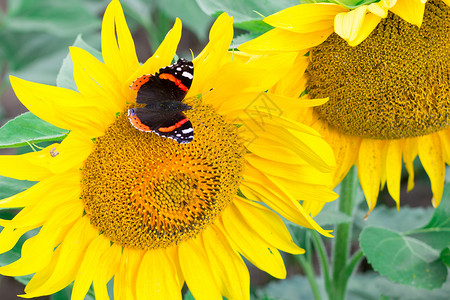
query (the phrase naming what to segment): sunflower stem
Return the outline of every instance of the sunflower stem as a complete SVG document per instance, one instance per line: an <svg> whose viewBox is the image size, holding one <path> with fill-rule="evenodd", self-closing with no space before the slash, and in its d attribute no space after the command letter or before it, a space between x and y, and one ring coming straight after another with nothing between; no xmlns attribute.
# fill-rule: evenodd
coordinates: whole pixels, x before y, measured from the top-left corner
<svg viewBox="0 0 450 300"><path fill-rule="evenodd" d="M5 79L8 71L7 63L2 61L0 61L0 98L2 97L7 88L8 88L9 84Z"/></svg>
<svg viewBox="0 0 450 300"><path fill-rule="evenodd" d="M332 289L332 285L330 276L328 254L326 250L325 244L323 240L316 231L312 231L312 236L314 244L315 249L317 250L321 268L324 280L325 289L328 295L329 295Z"/></svg>
<svg viewBox="0 0 450 300"><path fill-rule="evenodd" d="M344 300L345 298L348 277L352 274L345 271L349 254L349 248L351 241L351 234L352 222L348 223L344 223L336 225L333 254L333 289L331 289L332 294L329 294L329 298L335 300ZM339 202L339 211L351 217L354 209L356 195L357 179L356 167L354 165L349 171L347 175L341 183L341 186ZM343 279L347 274L347 278Z"/></svg>
<svg viewBox="0 0 450 300"><path fill-rule="evenodd" d="M301 255L297 255L295 256L297 260L302 267L307 277L315 300L321 300L321 296L320 291L317 284L314 270L313 265L309 263L305 256Z"/></svg>
<svg viewBox="0 0 450 300"><path fill-rule="evenodd" d="M306 236L305 246L307 262L311 265L313 265L313 251L312 246L311 235L309 229L308 231L307 229L305 237Z"/></svg>

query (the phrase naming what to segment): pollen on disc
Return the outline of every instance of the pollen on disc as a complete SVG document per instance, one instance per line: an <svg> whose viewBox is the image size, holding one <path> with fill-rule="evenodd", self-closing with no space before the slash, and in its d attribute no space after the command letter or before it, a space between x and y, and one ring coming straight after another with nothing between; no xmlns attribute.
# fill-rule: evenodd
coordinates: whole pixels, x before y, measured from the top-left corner
<svg viewBox="0 0 450 300"><path fill-rule="evenodd" d="M196 138L190 144L179 144L172 140L137 130L130 124L126 113L121 114L115 123L110 126L105 135L96 139L94 150L85 162L82 171L82 192L81 196L91 223L114 242L124 246L142 249L152 249L169 247L196 236L211 224L236 194L241 180L244 161L245 148L238 139L236 126L228 123L209 106L198 104L192 104L196 109L185 112L195 128Z"/></svg>

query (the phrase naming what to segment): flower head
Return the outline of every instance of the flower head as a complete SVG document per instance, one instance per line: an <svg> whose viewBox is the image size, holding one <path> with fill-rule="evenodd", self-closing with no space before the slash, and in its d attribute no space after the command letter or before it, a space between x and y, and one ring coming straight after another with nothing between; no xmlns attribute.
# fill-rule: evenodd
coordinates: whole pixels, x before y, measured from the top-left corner
<svg viewBox="0 0 450 300"><path fill-rule="evenodd" d="M209 44L193 61L195 70L192 85L182 102L192 108L184 112L192 123L195 137L190 143L182 143L134 128L127 118L128 108L136 106L136 90L129 88L133 81L145 74L153 74L172 62L181 33L181 21L177 21L153 56L141 65L137 59L132 39L119 2L112 0L105 13L102 30L102 63L86 51L78 48L70 48L77 91L34 83L11 77L12 86L22 103L37 116L70 132L61 144L54 144L38 152L0 157L0 175L40 182L25 191L0 202L0 207L23 208L13 220L0 220L2 252L8 251L25 232L40 227L39 233L24 243L21 259L0 268L0 274L16 276L36 273L25 288L26 298L54 293L74 281L72 299L83 299L92 283L97 299L109 299L106 284L114 277L114 299L148 299L148 295L162 299L181 299L181 287L186 283L196 299L221 299L221 294L231 299L249 299L249 275L241 255L263 270L278 278L287 275L278 249L291 253L305 252L294 244L281 219L274 212L255 201L261 201L291 221L329 236L329 232L322 229L312 219L327 201L333 200L337 196L328 188L329 172L334 164L332 151L316 131L285 116L285 111L292 109L294 99L262 93L280 80L296 56L255 57L227 51L233 35L231 18L225 14L220 15L211 30ZM275 108L271 97L286 100Z"/></svg>
<svg viewBox="0 0 450 300"><path fill-rule="evenodd" d="M448 1L435 0L429 1L400 0L396 1L381 1L367 5L361 5L351 10L341 5L326 3L296 5L263 19L276 28L261 36L240 46L240 50L262 54L278 51L298 54L295 65L285 78L270 90L286 96L304 95L305 99L329 97L329 101L323 105L308 109L299 117L324 134L325 138L333 147L337 162L333 184L339 183L353 164L357 164L360 182L367 200L370 212L375 206L380 187L386 185L398 207L400 200L400 184L402 157L409 174L408 190L412 189L414 182L413 160L418 155L430 178L433 195L433 205L438 205L442 196L445 170L445 162L449 163L449 105L450 49L448 42L450 35L450 9ZM309 56L303 56L309 51Z"/></svg>

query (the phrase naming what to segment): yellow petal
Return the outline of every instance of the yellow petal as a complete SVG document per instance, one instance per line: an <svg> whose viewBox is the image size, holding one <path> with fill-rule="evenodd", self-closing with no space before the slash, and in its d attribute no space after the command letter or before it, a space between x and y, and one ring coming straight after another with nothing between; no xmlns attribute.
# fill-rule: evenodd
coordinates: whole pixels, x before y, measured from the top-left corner
<svg viewBox="0 0 450 300"><path fill-rule="evenodd" d="M305 164L305 162L300 160L298 155L292 150L283 146L279 146L271 142L267 144L261 143L249 143L248 149L253 153L263 158L268 159L274 162L279 162L289 164ZM249 139L249 142L253 140L254 139ZM267 145L272 145L268 148Z"/></svg>
<svg viewBox="0 0 450 300"><path fill-rule="evenodd" d="M270 25L275 27L300 33L307 33L313 31L325 30L333 27L334 16L339 13L347 11L344 7L336 4L322 3L312 3L310 4L304 4L293 6L278 12L265 18L264 21Z"/></svg>
<svg viewBox="0 0 450 300"><path fill-rule="evenodd" d="M94 145L91 139L87 138L84 133L76 131L71 131L67 136L62 142L61 144L55 146L53 150L53 155L47 156L48 160L48 167L52 172L57 174L65 172L71 168L75 168L80 169L83 163L87 158L92 151Z"/></svg>
<svg viewBox="0 0 450 300"><path fill-rule="evenodd" d="M57 247L55 250L51 260L49 264L42 270L38 272L33 276L28 284L25 288L25 292L27 292L29 286L33 286L36 287L45 282L52 274L58 262L61 252L61 247ZM33 298L26 294L24 295L19 295L20 297L25 298Z"/></svg>
<svg viewBox="0 0 450 300"><path fill-rule="evenodd" d="M213 272L209 265L209 263L203 244L202 237L201 235L194 239L190 239L181 243L179 247L179 262L188 287L195 299L200 300L212 300L216 299L221 300L222 298L219 288L214 278Z"/></svg>
<svg viewBox="0 0 450 300"><path fill-rule="evenodd" d="M25 191L0 201L0 208L18 208L33 205L37 203L42 199L48 194L55 190L55 186L60 187L65 187L70 190L79 188L80 174L81 174L79 170L72 170L63 174L55 175L44 180L36 184Z"/></svg>
<svg viewBox="0 0 450 300"><path fill-rule="evenodd" d="M114 70L120 82L125 82L134 71L140 66L136 55L134 43L126 22L120 2L117 0L113 0L108 6L105 12L103 19L101 35L101 44L103 59L106 65L112 70Z"/></svg>
<svg viewBox="0 0 450 300"><path fill-rule="evenodd" d="M409 177L408 178L407 191L411 191L414 186L414 167L413 163L418 153L417 144L417 139L415 138L407 138L404 142L405 144L403 150L403 160L405 164L405 167L408 172Z"/></svg>
<svg viewBox="0 0 450 300"><path fill-rule="evenodd" d="M293 241L286 227L280 217L270 210L258 204L236 196L234 200L226 209L232 209L235 216L241 216L235 220L240 224L239 226L248 227L250 232L253 227L254 234L258 235L270 245L285 252L296 254L301 254L305 252L302 248L298 247Z"/></svg>
<svg viewBox="0 0 450 300"><path fill-rule="evenodd" d="M298 51L314 47L325 41L329 35L333 33L333 28L305 33L296 33L283 29L275 28L254 39L240 45L239 50L250 53L261 53L285 51Z"/></svg>
<svg viewBox="0 0 450 300"><path fill-rule="evenodd" d="M55 248L64 238L69 230L78 218L80 217L83 210L81 203L78 204L74 203L61 207L55 210L55 214L51 216L41 229L38 234L26 240L22 247L21 257L16 261L6 266L0 267L0 273L9 276L21 276L31 274L39 271L48 265L53 254ZM73 213L77 211L80 213Z"/></svg>
<svg viewBox="0 0 450 300"><path fill-rule="evenodd" d="M403 140L390 140L387 144L386 169L387 183L387 187L391 196L397 204L397 209L399 209L400 203L400 186L401 176L402 162L403 144Z"/></svg>
<svg viewBox="0 0 450 300"><path fill-rule="evenodd" d="M382 142L377 140L363 139L359 151L357 166L359 180L367 202L369 210L366 216L372 211L376 204L380 188L382 163L381 159L382 153Z"/></svg>
<svg viewBox="0 0 450 300"><path fill-rule="evenodd" d="M98 235L90 244L87 249L82 261L75 279L74 285L72 291L71 300L83 300L89 289L95 275L98 271L99 267L99 263L102 255L107 252L111 245L111 241L102 235Z"/></svg>
<svg viewBox="0 0 450 300"><path fill-rule="evenodd" d="M108 68L108 66L98 61L95 57L85 50L77 47L70 47L70 55L74 65L74 78L78 89L83 95L95 97L96 100L100 106L110 109L112 112L119 111L123 108L126 102L121 96L118 87L122 84L116 76L113 71ZM102 94L109 96L109 99L105 97L97 97Z"/></svg>
<svg viewBox="0 0 450 300"><path fill-rule="evenodd" d="M1 232L0 233L0 254L4 253L10 250L14 247L21 236L25 233L33 229L34 228L17 228L19 229L12 228L6 227L8 228L3 228Z"/></svg>
<svg viewBox="0 0 450 300"><path fill-rule="evenodd" d="M27 206L20 211L12 220L0 220L0 225L4 227L20 228L29 227L35 228L39 227L45 223L47 219L51 218L51 216L55 214L55 210L64 209L64 204L71 204L71 206L75 206L71 212L75 214L78 213L77 217L80 217L83 210L82 203L79 199L81 189L79 188L72 189L63 187L54 190L40 198L36 204L34 205ZM76 207L80 209L75 209Z"/></svg>
<svg viewBox="0 0 450 300"><path fill-rule="evenodd" d="M381 1L376 3L372 3L368 5L368 11L380 17L381 18L386 18L388 14L388 10L392 7L394 6L397 1L398 0L383 0Z"/></svg>
<svg viewBox="0 0 450 300"><path fill-rule="evenodd" d="M310 181L309 174L312 168L309 164L299 165L283 163L275 163L271 160L266 159L258 156L253 153L250 153L245 156L246 161L255 168L264 172L264 173L288 179L294 178L300 182L314 182L319 183L314 180ZM313 169L316 173L318 171Z"/></svg>
<svg viewBox="0 0 450 300"><path fill-rule="evenodd" d="M211 268L218 284L222 294L228 299L237 299L250 300L250 278L248 270L240 255L230 246L225 235L215 226L212 226L203 233L203 239L207 257L211 264Z"/></svg>
<svg viewBox="0 0 450 300"><path fill-rule="evenodd" d="M212 83L215 79L217 75L217 70L219 70L225 62L229 62L231 58L227 55L233 36L233 19L223 12L214 23L210 31L209 38L209 42L198 56L193 61L195 71L192 85L188 93L188 96L204 93L208 91L213 87Z"/></svg>
<svg viewBox="0 0 450 300"><path fill-rule="evenodd" d="M333 174L333 181L332 185L333 187L340 183L344 178L350 169L357 161L361 138L351 136L339 133L335 128L329 128L327 124L327 133L325 133L325 139L330 145L334 152L336 159L336 167Z"/></svg>
<svg viewBox="0 0 450 300"><path fill-rule="evenodd" d="M442 195L444 186L445 178L445 166L441 142L438 135L435 133L427 135L421 137L418 146L418 151L420 160L431 181L431 186L433 193L433 198L432 203L435 208L439 205Z"/></svg>
<svg viewBox="0 0 450 300"><path fill-rule="evenodd" d="M159 70L159 68L170 65L173 59L177 49L178 44L180 40L182 31L182 24L180 20L176 18L173 28L168 32L165 38L153 55L141 66L135 71L127 81L130 85L134 80L143 75L148 74L153 74Z"/></svg>
<svg viewBox="0 0 450 300"><path fill-rule="evenodd" d="M230 240L233 241L232 246L244 256L248 260L258 268L268 273L272 276L281 279L286 278L286 271L284 263L278 250L272 247L262 239L259 235L255 234L254 230L247 225L241 228L242 222L239 221L240 216L235 214L235 212L227 207L227 209L222 213L223 226Z"/></svg>
<svg viewBox="0 0 450 300"><path fill-rule="evenodd" d="M293 196L289 190L275 184L262 173L252 167L247 167L243 175L244 180L241 185L240 189L245 196L249 199L261 201L265 203L274 210L290 221L295 223L301 226L317 230L320 234L331 237L328 231L322 229L309 215Z"/></svg>
<svg viewBox="0 0 450 300"><path fill-rule="evenodd" d="M300 159L299 163L306 161L321 172L330 172L335 164L334 155L329 145L320 137L298 131L288 130L281 127L276 127L272 128L269 124L265 124L263 131L260 126L252 123L245 123L246 126L239 127L239 135L242 139L245 145L251 152L259 145L263 145L267 147L267 145L281 145L295 152L298 156L297 160ZM292 160L291 163L296 164L296 160Z"/></svg>
<svg viewBox="0 0 450 300"><path fill-rule="evenodd" d="M97 271L94 275L93 283L95 294L95 300L110 300L107 288L107 284L110 280L117 272L119 268L122 251L122 247L117 244L113 244L101 257Z"/></svg>
<svg viewBox="0 0 450 300"><path fill-rule="evenodd" d="M226 117L229 121L243 126L245 128L250 127L256 135L261 131L276 132L278 128L282 128L305 133L312 136L321 137L320 134L309 126L289 118L283 116L271 115L270 111L272 108L266 103L260 101L259 106L257 103L249 105L247 109L240 111L227 112Z"/></svg>
<svg viewBox="0 0 450 300"><path fill-rule="evenodd" d="M168 258L166 249L157 249L153 250L150 250L146 252L142 260L138 273L136 285L136 290L137 299L147 299L150 294L153 299L157 300L159 299L163 300L168 299L182 299L181 288L177 279L177 268L172 260Z"/></svg>
<svg viewBox="0 0 450 300"><path fill-rule="evenodd" d="M292 67L286 75L273 87L269 90L272 94L283 95L283 96L296 98L298 101L298 96L304 91L304 87L302 83L305 79L303 76L308 66L310 61L310 57L304 55L299 53ZM292 112L291 110L288 110L287 113Z"/></svg>
<svg viewBox="0 0 450 300"><path fill-rule="evenodd" d="M412 24L416 25L420 27L422 23L425 8L425 4L426 0L397 0L396 4L389 9L394 13L406 21Z"/></svg>
<svg viewBox="0 0 450 300"><path fill-rule="evenodd" d="M136 299L136 283L138 271L143 257L144 251L139 249L131 249L124 246L122 255L118 272L114 278L114 299L129 299L131 300Z"/></svg>
<svg viewBox="0 0 450 300"><path fill-rule="evenodd" d="M336 15L334 22L334 31L346 41L351 41L355 39L359 32L362 26L367 10L367 5L362 5L355 9L348 12L343 12Z"/></svg>
<svg viewBox="0 0 450 300"><path fill-rule="evenodd" d="M381 20L382 19L378 16L373 14L368 14L364 19L363 24L361 28L354 37L353 39L348 41L349 45L351 46L355 46L357 45L367 38L377 26Z"/></svg>
<svg viewBox="0 0 450 300"><path fill-rule="evenodd" d="M211 97L205 96L204 99L217 107L217 113L221 114L232 122L233 122L233 118L238 119L242 114L246 114L250 117L256 113L257 117L256 121L262 119L267 120L269 116L272 117L280 117L286 119L297 120L298 112L299 108L306 108L321 105L327 102L328 98L308 100L308 101L300 99L297 97L288 97L271 93L259 92L242 92L230 98L223 99L220 95L217 97ZM228 115L234 113L233 117ZM219 100L213 104L214 100ZM220 106L216 103L220 101Z"/></svg>
<svg viewBox="0 0 450 300"><path fill-rule="evenodd" d="M211 104L217 106L227 102L237 94L247 91L254 91L264 95L261 91L267 90L277 82L290 68L296 57L296 53L283 53L258 57L250 60L244 63L238 60L231 61L222 66L219 73L214 76L214 81L210 83L214 90L207 93L203 99L205 103ZM255 96L249 98L243 103L257 103L258 101Z"/></svg>
<svg viewBox="0 0 450 300"><path fill-rule="evenodd" d="M57 257L53 256L51 260L58 259L55 265L51 264L42 270L36 273L25 288L26 296L24 297L30 298L42 295L52 294L62 289L71 283L74 279L81 263L86 249L93 239L98 236L97 232L92 226L89 221L89 218L85 217L78 220L68 233L63 242L58 248L61 248L59 255ZM48 269L52 269L50 276L49 274Z"/></svg>
<svg viewBox="0 0 450 300"><path fill-rule="evenodd" d="M93 102L74 91L67 89L35 83L10 76L11 85L20 101L34 114L38 117L60 128L71 130L79 130L85 133L89 137L95 137L103 134L108 125L114 120L115 115L108 113L107 109Z"/></svg>
<svg viewBox="0 0 450 300"><path fill-rule="evenodd" d="M281 186L290 192L295 199L306 201L310 205L315 205L312 203L316 203L321 208L326 202L330 202L336 199L339 196L328 187L322 184L315 184L299 182L297 180L289 179L282 178L270 175L267 175L267 178L272 181L276 186ZM324 183L327 183L327 177L324 177ZM307 213L313 215L309 209L307 209ZM307 208L302 205L305 209Z"/></svg>
<svg viewBox="0 0 450 300"><path fill-rule="evenodd" d="M443 148L444 157L447 164L450 164L450 130L446 129L446 130L439 131L438 134L442 144Z"/></svg>
<svg viewBox="0 0 450 300"><path fill-rule="evenodd" d="M92 150L93 144L89 138L85 137L84 133L73 131L68 134L61 144L53 144L40 151L27 153L22 155L4 155L0 156L0 175L23 180L28 180L37 181L49 177L55 173L62 173L72 168L79 168L81 164L88 156Z"/></svg>
<svg viewBox="0 0 450 300"><path fill-rule="evenodd" d="M0 175L3 176L21 180L39 181L54 174L49 169L46 163L51 157L50 150L59 144L53 144L40 151L32 152L20 155L0 155Z"/></svg>

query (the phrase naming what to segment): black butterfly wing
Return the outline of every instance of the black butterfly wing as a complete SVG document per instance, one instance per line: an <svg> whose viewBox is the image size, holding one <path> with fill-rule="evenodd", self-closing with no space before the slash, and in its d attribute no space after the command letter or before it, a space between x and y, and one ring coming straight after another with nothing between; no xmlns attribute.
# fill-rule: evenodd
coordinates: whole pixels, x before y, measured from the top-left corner
<svg viewBox="0 0 450 300"><path fill-rule="evenodd" d="M167 113L156 112L144 107L139 108L129 109L129 118L131 123L136 129L147 132L153 132L160 136L173 139L179 143L188 143L193 140L194 136L192 124L183 112L165 112Z"/></svg>
<svg viewBox="0 0 450 300"><path fill-rule="evenodd" d="M180 58L175 64L165 67L164 67L159 70L159 74L169 74L180 80L182 85L188 89L191 87L193 78L194 66L192 62L187 60L183 58Z"/></svg>
<svg viewBox="0 0 450 300"><path fill-rule="evenodd" d="M138 90L136 102L140 104L150 104L162 101L182 101L186 95L188 90L191 86L193 77L193 63L182 58L180 58L176 63L170 66L162 68L154 75L145 75L136 80L131 87Z"/></svg>

